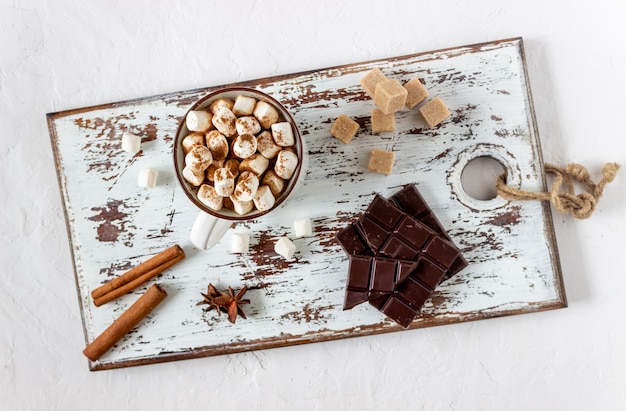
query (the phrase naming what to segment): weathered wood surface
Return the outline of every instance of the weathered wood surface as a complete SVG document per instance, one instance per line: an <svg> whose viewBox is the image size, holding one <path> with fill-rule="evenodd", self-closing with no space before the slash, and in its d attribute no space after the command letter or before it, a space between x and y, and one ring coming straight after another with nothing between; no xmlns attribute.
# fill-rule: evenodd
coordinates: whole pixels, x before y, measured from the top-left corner
<svg viewBox="0 0 626 411"><path fill-rule="evenodd" d="M510 182L531 191L545 189L539 139L536 129L521 38L252 81L239 84L260 89L284 103L297 120L308 148L308 165L303 182L284 206L262 219L236 225L233 229L251 233L251 253L243 256L229 253L229 234L210 251L197 250L189 243L189 230L198 212L176 184L172 161L172 144L179 121L194 101L218 86L50 114L48 119L66 215L86 342L90 342L143 293L149 285L97 309L89 297L91 290L176 242L186 250L187 258L157 278L170 295L154 312L98 361L90 364L91 369L104 369L336 339L402 330L366 303L342 312L347 258L333 238L337 229L344 226L371 201L374 191L388 197L408 182L416 184L471 265L441 286L411 328L415 328L565 307L566 303L549 207L538 202L510 203L499 198L478 202L462 191L460 173L467 162L480 154L495 157L506 165ZM359 86L359 79L372 67L379 67L387 76L404 82L415 76L423 80L432 97L440 95L452 111L451 117L435 129L426 129L416 110L397 113L395 132L378 135L369 133L369 114L374 105ZM239 319L235 325L196 305L209 282L221 288L248 286L247 320ZM291 234L293 220L306 217L314 220L315 237L294 240L299 249L295 259L288 262L273 252L273 242L280 236ZM395 172L389 176L367 172L368 154L374 146L396 152ZM329 135L330 126L340 112L357 120L363 127L349 146ZM121 135L125 129L142 136L142 151L133 157L121 150ZM148 191L137 186L137 175L144 166L159 170L158 187Z"/></svg>

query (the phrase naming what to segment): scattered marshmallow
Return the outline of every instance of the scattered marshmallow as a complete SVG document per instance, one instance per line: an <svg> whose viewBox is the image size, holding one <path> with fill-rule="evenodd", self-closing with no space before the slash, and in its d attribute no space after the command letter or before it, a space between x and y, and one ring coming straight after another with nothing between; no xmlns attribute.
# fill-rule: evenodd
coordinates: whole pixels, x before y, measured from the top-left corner
<svg viewBox="0 0 626 411"><path fill-rule="evenodd" d="M158 175L158 171L156 170L144 168L145 169L141 169L138 178L138 185L142 187L149 188L155 188Z"/></svg>
<svg viewBox="0 0 626 411"><path fill-rule="evenodd" d="M289 147L294 145L295 141L291 124L287 122L281 122L272 124L271 129L273 137L277 145L284 147Z"/></svg>
<svg viewBox="0 0 626 411"><path fill-rule="evenodd" d="M257 103L256 99L252 97L241 95L239 95L236 99L232 108L233 113L238 116L248 116L252 114Z"/></svg>
<svg viewBox="0 0 626 411"><path fill-rule="evenodd" d="M275 252L282 256L286 259L291 259L294 255L297 249L294 243L286 237L281 237L275 244L274 248Z"/></svg>
<svg viewBox="0 0 626 411"><path fill-rule="evenodd" d="M186 124L187 128L191 131L200 132L204 132L210 129L212 125L212 119L213 115L209 112L204 110L192 110L187 113L186 118Z"/></svg>
<svg viewBox="0 0 626 411"><path fill-rule="evenodd" d="M283 150L277 155L276 163L274 169L275 173L280 177L287 180L291 178L297 167L298 163L298 158L297 154L292 151L288 150Z"/></svg>
<svg viewBox="0 0 626 411"><path fill-rule="evenodd" d="M235 123L236 128L238 135L246 134L250 134L254 135L258 134L261 130L261 125L255 117L251 116L238 117Z"/></svg>
<svg viewBox="0 0 626 411"><path fill-rule="evenodd" d="M127 131L124 131L122 135L122 149L128 153L135 154L140 151L141 147L141 138L134 134Z"/></svg>
<svg viewBox="0 0 626 411"><path fill-rule="evenodd" d="M215 211L221 210L223 206L223 197L217 193L214 187L207 184L202 184L199 189L197 195L199 200L208 207Z"/></svg>
<svg viewBox="0 0 626 411"><path fill-rule="evenodd" d="M257 119L261 125L265 129L270 129L271 125L278 121L279 115L278 111L270 104L263 101L259 101L256 105L253 114Z"/></svg>
<svg viewBox="0 0 626 411"><path fill-rule="evenodd" d="M258 211L265 211L270 209L274 206L275 202L275 198L270 189L268 185L261 185L257 190L255 196L253 197L253 201Z"/></svg>
<svg viewBox="0 0 626 411"><path fill-rule="evenodd" d="M231 239L231 252L239 254L247 254L249 251L249 244L250 236L245 233L233 233Z"/></svg>
<svg viewBox="0 0 626 411"><path fill-rule="evenodd" d="M296 238L309 237L313 235L312 224L309 218L297 220L294 223L294 230Z"/></svg>

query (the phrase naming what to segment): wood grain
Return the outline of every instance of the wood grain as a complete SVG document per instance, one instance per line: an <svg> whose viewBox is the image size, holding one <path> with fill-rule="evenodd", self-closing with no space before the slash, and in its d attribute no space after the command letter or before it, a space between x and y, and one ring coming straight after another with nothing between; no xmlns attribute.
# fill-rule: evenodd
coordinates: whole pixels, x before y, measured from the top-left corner
<svg viewBox="0 0 626 411"><path fill-rule="evenodd" d="M172 144L180 118L198 98L224 85L48 114L48 121L66 217L86 342L90 342L151 284L102 307L95 308L88 294L94 289L166 247L180 243L188 257L156 278L171 297L99 360L88 365L95 370L200 357L375 334L402 330L367 304L342 312L347 258L334 239L334 233L362 211L376 192L388 197L407 183L415 183L470 264L467 268L440 286L410 329L566 307L566 303L550 209L540 202L510 203L500 198L481 202L465 194L459 180L464 166L476 156L493 156L507 168L509 183L533 192L546 189L540 143L536 127L521 38L493 42L231 84L257 88L280 100L294 114L308 149L306 175L285 205L260 220L237 224L233 229L251 234L251 252L247 255L230 254L229 234L210 251L197 250L189 243L189 231L197 213L176 184L172 161ZM426 128L416 109L397 112L395 133L370 134L369 114L374 105L359 86L359 79L375 66L403 83L416 76L422 80L432 96L441 96L453 115L433 129ZM251 305L244 307L248 318L233 324L196 306L209 282L220 288L248 286ZM272 251L278 237L291 234L294 219L312 218L315 237L294 240L300 251L288 262ZM366 171L369 152L374 146L396 152L393 175L386 176ZM338 114L346 114L361 124L360 132L349 145L329 136L329 128ZM121 135L125 129L142 136L142 151L133 156L121 151ZM148 191L137 186L137 175L144 166L159 170L158 186Z"/></svg>

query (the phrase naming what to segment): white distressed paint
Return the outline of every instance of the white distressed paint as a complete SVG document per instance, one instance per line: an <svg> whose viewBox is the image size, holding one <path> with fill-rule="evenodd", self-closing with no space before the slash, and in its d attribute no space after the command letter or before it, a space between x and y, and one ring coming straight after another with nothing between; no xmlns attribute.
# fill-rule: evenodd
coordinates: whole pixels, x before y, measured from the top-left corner
<svg viewBox="0 0 626 411"><path fill-rule="evenodd" d="M250 256L229 253L229 235L208 252L195 249L189 242L189 232L197 213L176 184L170 147L179 121L193 101L209 90L196 90L56 115L51 121L57 136L55 144L72 246L86 337L90 342L146 290L148 285L98 309L92 305L89 292L110 278L104 272L119 263L133 265L177 242L187 251L187 258L157 279L170 295L148 318L95 364L94 368L123 365L136 360L163 361L171 354L216 354L223 350L245 350L399 329L366 303L344 313L341 309L348 260L338 245L332 243L332 233L346 224L346 218L363 210L376 191L388 197L406 183L415 183L471 265L441 286L416 326L535 311L564 305L564 298L549 213L537 202L508 204L500 199L484 202L473 201L459 189L460 171L477 150L507 161L511 179L530 191L543 188L542 163L518 40L482 46L478 51L463 48L387 61L370 62L262 83L258 87L284 103L297 120L309 151L308 167L301 185L281 208L264 218L234 227L251 233ZM454 114L438 128L415 132L424 126L416 110L397 113L395 133L371 135L366 126L348 146L330 136L327 130L340 112L354 118L367 119L374 102L364 101L358 81L372 67L379 67L387 76L404 82L415 76L423 79L432 97L440 95ZM210 281L219 288L249 286L250 305L244 307L249 320L238 320L235 326L196 305ZM290 235L294 219L312 218L316 237L293 239L298 248L295 261L282 268L282 259L267 244L284 235ZM121 201L119 211L129 215L111 223L121 225L117 242L98 241L98 208L107 208L110 201ZM367 172L368 153L374 146L397 152L393 175L387 176ZM155 138L142 144L142 153L134 157L121 150L121 136L125 128L145 138L151 128ZM144 167L159 170L157 186L148 192L136 186L137 173ZM489 222L512 213L517 224L496 225ZM109 271L118 276L127 268Z"/></svg>

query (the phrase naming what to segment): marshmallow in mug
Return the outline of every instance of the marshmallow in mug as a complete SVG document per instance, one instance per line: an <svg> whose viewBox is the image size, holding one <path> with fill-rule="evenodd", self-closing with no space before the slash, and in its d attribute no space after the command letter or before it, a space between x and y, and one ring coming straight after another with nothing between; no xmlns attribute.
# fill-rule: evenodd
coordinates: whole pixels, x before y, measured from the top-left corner
<svg viewBox="0 0 626 411"><path fill-rule="evenodd" d="M235 124L238 135L249 134L256 135L262 130L260 124L256 118L252 116L245 116L237 118Z"/></svg>
<svg viewBox="0 0 626 411"><path fill-rule="evenodd" d="M236 137L233 142L232 146L232 150L235 155L241 159L245 159L253 155L257 150L257 141L255 136L251 134L244 134Z"/></svg>
<svg viewBox="0 0 626 411"><path fill-rule="evenodd" d="M205 137L206 145L211 152L214 160L223 160L227 158L229 151L229 145L227 140L225 136L217 130L212 130L207 133Z"/></svg>
<svg viewBox="0 0 626 411"><path fill-rule="evenodd" d="M185 157L185 163L187 167L198 169L204 172L209 166L212 163L213 159L211 152L206 146L202 145L198 145L193 147L189 153Z"/></svg>
<svg viewBox="0 0 626 411"><path fill-rule="evenodd" d="M263 211L271 209L275 203L275 198L270 189L268 185L261 185L257 190L256 194L253 198L253 201L258 211Z"/></svg>
<svg viewBox="0 0 626 411"><path fill-rule="evenodd" d="M235 187L235 178L230 170L223 167L216 170L214 174L214 187L216 192L223 197L228 197L233 194Z"/></svg>
<svg viewBox="0 0 626 411"><path fill-rule="evenodd" d="M187 128L191 131L200 132L204 132L210 129L212 125L212 114L206 111L202 110L192 110L187 113L186 118L186 124Z"/></svg>
<svg viewBox="0 0 626 411"><path fill-rule="evenodd" d="M283 150L279 152L277 157L276 162L274 169L275 173L280 177L286 180L290 179L295 171L299 162L297 154L290 150Z"/></svg>
<svg viewBox="0 0 626 411"><path fill-rule="evenodd" d="M239 176L236 183L233 195L237 200L244 201L251 201L254 197L258 189L259 185L259 180L257 176L253 172L249 171L242 171Z"/></svg>
<svg viewBox="0 0 626 411"><path fill-rule="evenodd" d="M217 106L213 113L212 122L216 129L221 133L228 137L231 137L237 134L236 126L236 122L237 118L233 112L228 108L224 106Z"/></svg>
<svg viewBox="0 0 626 411"><path fill-rule="evenodd" d="M253 114L255 107L257 103L256 99L252 97L240 95L235 99L232 109L233 113L237 116L248 116Z"/></svg>
<svg viewBox="0 0 626 411"><path fill-rule="evenodd" d="M208 207L215 211L221 210L223 206L223 196L218 194L213 186L206 184L202 184L198 192L198 199Z"/></svg>
<svg viewBox="0 0 626 411"><path fill-rule="evenodd" d="M268 159L272 159L276 157L278 153L282 150L282 147L276 144L272 135L270 131L262 131L257 137L257 148L258 152Z"/></svg>
<svg viewBox="0 0 626 411"><path fill-rule="evenodd" d="M260 177L267 169L269 165L269 160L259 153L255 153L241 162L239 168L239 172L246 171L250 171Z"/></svg>
<svg viewBox="0 0 626 411"><path fill-rule="evenodd" d="M279 122L271 125L271 129L272 135L276 143L277 144L282 147L289 147L295 145L295 139L293 134L293 130L291 124L287 122Z"/></svg>
<svg viewBox="0 0 626 411"><path fill-rule="evenodd" d="M253 114L254 116L259 122L264 129L270 129L271 125L278 121L279 117L278 111L270 104L266 102L262 101L258 101L254 109Z"/></svg>

